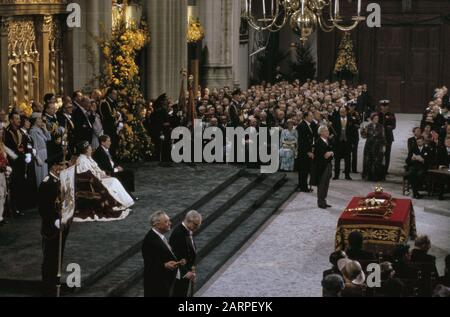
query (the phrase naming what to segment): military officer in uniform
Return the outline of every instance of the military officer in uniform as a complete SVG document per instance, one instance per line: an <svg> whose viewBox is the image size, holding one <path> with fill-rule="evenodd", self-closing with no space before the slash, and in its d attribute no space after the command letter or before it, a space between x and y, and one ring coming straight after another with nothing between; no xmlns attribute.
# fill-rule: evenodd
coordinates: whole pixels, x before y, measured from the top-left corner
<svg viewBox="0 0 450 317"><path fill-rule="evenodd" d="M49 176L45 178L39 189L39 213L42 219L41 229L43 258L42 265L42 283L44 295L51 297L56 296L57 279L59 259L60 239L60 230L63 230L62 251L63 252L66 239L69 232L69 226L61 227L60 218L60 182L59 177L60 173L66 166L61 163L56 163L50 167Z"/></svg>
<svg viewBox="0 0 450 317"><path fill-rule="evenodd" d="M387 175L389 170L391 155L392 145L394 141L394 134L393 132L396 128L396 118L395 114L390 111L389 107L390 101L388 100L380 100L381 111L379 115L380 120L380 124L384 126L385 132L386 141L385 162L385 171L386 171L385 175Z"/></svg>

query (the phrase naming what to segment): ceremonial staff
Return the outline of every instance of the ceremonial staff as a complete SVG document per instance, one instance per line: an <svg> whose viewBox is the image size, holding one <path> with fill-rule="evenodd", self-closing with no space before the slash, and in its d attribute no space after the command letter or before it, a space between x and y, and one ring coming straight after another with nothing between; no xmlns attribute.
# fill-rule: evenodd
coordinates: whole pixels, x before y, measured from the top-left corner
<svg viewBox="0 0 450 317"><path fill-rule="evenodd" d="M59 210L59 236L58 257L58 267L56 292L56 296L57 298L61 297L61 288L62 266L62 251L63 235L62 214L61 192L60 187L58 191L58 196L56 202L55 202L57 210Z"/></svg>

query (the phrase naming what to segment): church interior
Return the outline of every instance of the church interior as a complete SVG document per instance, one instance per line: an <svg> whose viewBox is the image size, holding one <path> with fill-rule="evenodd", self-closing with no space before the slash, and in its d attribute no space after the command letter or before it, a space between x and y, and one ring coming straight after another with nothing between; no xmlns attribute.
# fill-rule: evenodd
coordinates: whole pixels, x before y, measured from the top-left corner
<svg viewBox="0 0 450 317"><path fill-rule="evenodd" d="M0 0L0 297L117 297L234 298L325 297L450 297L450 1L441 0Z"/></svg>

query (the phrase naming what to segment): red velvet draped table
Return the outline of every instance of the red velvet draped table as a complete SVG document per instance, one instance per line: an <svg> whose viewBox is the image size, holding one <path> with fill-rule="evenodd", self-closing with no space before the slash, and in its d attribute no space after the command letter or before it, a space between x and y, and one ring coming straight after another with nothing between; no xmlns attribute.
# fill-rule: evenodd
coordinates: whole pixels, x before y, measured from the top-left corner
<svg viewBox="0 0 450 317"><path fill-rule="evenodd" d="M389 217L378 217L362 216L354 213L348 209L358 208L361 201L366 199L366 197L354 197L338 221L338 225L336 235L336 250L345 250L348 243L348 237L351 232L358 231L362 233L364 237L364 245L367 250L375 252L391 253L396 244L406 242L410 239L415 240L417 235L414 208L411 200L407 199L392 199L393 206L392 213Z"/></svg>

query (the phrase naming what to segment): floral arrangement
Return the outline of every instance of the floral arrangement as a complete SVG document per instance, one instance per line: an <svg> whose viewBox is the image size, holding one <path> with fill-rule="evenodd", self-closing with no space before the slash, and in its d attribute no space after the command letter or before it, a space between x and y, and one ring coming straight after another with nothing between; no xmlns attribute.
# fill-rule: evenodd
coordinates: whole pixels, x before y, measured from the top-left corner
<svg viewBox="0 0 450 317"><path fill-rule="evenodd" d="M33 110L31 105L26 103L20 103L18 107L19 113L24 115L29 118L32 116Z"/></svg>
<svg viewBox="0 0 450 317"><path fill-rule="evenodd" d="M205 34L203 27L200 22L198 18L194 20L195 19L191 18L190 19L187 32L187 39L188 43L196 43L200 41L204 38Z"/></svg>
<svg viewBox="0 0 450 317"><path fill-rule="evenodd" d="M339 49L338 57L334 69L334 73L337 74L349 73L353 75L357 75L359 73L353 49L353 43L349 34L351 33L345 32L340 44Z"/></svg>
<svg viewBox="0 0 450 317"><path fill-rule="evenodd" d="M123 128L119 134L119 143L118 158L122 161L134 162L150 158L152 154L151 140L143 125L145 102L140 89L140 80L139 69L136 63L136 58L139 51L143 49L150 39L149 32L146 24L142 22L139 27L134 24L128 25L123 21L114 29L111 34L98 39L105 61L104 71L100 78L101 85L105 89L109 87L116 89L119 93L118 109L122 115L123 123Z"/></svg>

